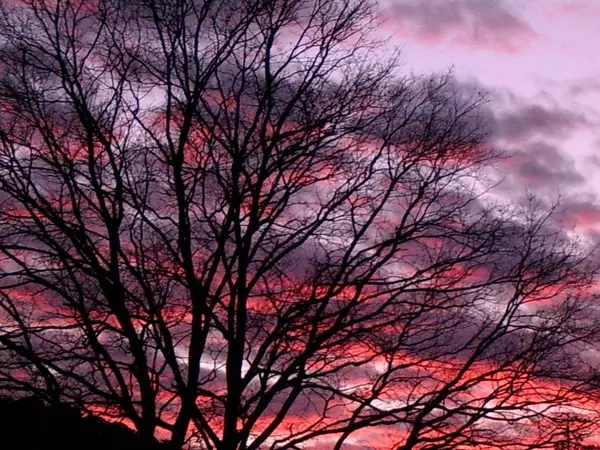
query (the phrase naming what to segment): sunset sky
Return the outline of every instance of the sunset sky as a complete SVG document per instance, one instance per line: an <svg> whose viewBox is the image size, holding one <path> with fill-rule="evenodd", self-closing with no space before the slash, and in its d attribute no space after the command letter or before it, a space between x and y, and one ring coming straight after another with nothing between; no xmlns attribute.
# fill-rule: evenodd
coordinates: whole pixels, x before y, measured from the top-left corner
<svg viewBox="0 0 600 450"><path fill-rule="evenodd" d="M507 178L502 187L512 194L523 194L526 189L552 198L562 194L567 223L577 222L581 230L593 237L600 228L600 184L597 180L600 170L600 130L598 126L600 97L600 65L598 37L598 24L600 20L600 0L386 0L387 30L394 33L390 44L402 46L406 70L417 74L444 71L452 68L457 79L470 90L488 92L490 101L493 143L501 149L513 152L513 158L505 163Z"/></svg>
<svg viewBox="0 0 600 450"><path fill-rule="evenodd" d="M599 399L591 369L600 367L600 295L594 254L575 244L542 208L519 208L517 200L531 193L549 204L560 198L559 221L590 243L600 243L600 0L380 0L383 16L375 35L389 39L384 58L400 47L403 64L390 80L372 45L360 46L366 9L318 7L306 24L275 2L244 2L196 17L166 1L113 10L92 4L87 22L67 22L80 13L48 1L8 7L0 0L0 173L0 391L48 391L51 396L85 406L84 412L127 424L147 440L172 439L179 448L190 435L206 448L417 449L453 447L460 450L522 449L533 443L550 448L557 436L572 436L558 418L580 414L580 442L600 444ZM476 114L447 94L445 80L461 95L488 95L482 113L489 127L489 144L507 154L488 169L491 152L481 138ZM488 173L500 180L491 192L515 207L490 211L479 193ZM449 73L436 86L414 84L397 93L398 79ZM208 35L187 37L187 20ZM337 85L329 80L349 70Z"/></svg>

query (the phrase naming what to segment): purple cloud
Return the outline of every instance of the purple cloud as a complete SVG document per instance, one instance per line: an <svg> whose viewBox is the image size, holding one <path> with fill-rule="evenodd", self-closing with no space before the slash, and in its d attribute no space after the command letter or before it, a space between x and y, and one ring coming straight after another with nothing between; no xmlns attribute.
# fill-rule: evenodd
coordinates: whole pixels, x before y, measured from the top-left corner
<svg viewBox="0 0 600 450"><path fill-rule="evenodd" d="M575 96L584 95L592 93L600 93L600 80L594 77L588 78L581 78L573 82L568 88L568 94Z"/></svg>
<svg viewBox="0 0 600 450"><path fill-rule="evenodd" d="M563 186L568 185L572 186L581 184L586 180L576 169L573 160L562 154L558 148L550 144L543 142L535 142L517 153L510 159L510 172L517 177L522 184L531 187L542 187L562 185Z"/></svg>
<svg viewBox="0 0 600 450"><path fill-rule="evenodd" d="M435 43L448 40L471 47L479 47L512 53L520 50L528 41L537 38L537 33L502 0L392 0L391 13L405 31L419 39Z"/></svg>
<svg viewBox="0 0 600 450"><path fill-rule="evenodd" d="M454 92L464 98L475 98L481 95L490 101L483 105L479 112L491 135L492 142L501 146L506 144L529 145L541 138L561 139L568 138L574 131L595 126L594 122L582 112L558 106L558 102L554 97L547 95L545 103L520 97L509 89L493 88L484 85L475 79L461 80L454 78L452 81L454 85Z"/></svg>
<svg viewBox="0 0 600 450"><path fill-rule="evenodd" d="M499 149L508 149L511 157L506 159L503 167L511 176L502 186L509 191L520 191L525 187L537 189L582 186L585 182L585 178L576 168L574 159L564 152L559 144L561 140L572 137L578 130L590 130L596 124L582 112L560 106L557 100L550 96L545 99L547 103L523 98L508 89L487 87L476 79L462 80L454 79L455 89L458 95L468 98L482 94L491 101L483 105L480 114L489 131L490 143ZM592 163L600 165L600 158Z"/></svg>
<svg viewBox="0 0 600 450"><path fill-rule="evenodd" d="M496 115L493 126L494 128L494 137L501 139L521 141L541 134L547 136L555 138L563 138L576 129L590 124L589 120L581 113L558 107L547 107L540 104L527 104L512 110Z"/></svg>
<svg viewBox="0 0 600 450"><path fill-rule="evenodd" d="M600 231L600 207L594 198L589 199L569 198L562 202L563 213L564 217L564 224L567 226L577 226L581 232L592 236L596 234Z"/></svg>

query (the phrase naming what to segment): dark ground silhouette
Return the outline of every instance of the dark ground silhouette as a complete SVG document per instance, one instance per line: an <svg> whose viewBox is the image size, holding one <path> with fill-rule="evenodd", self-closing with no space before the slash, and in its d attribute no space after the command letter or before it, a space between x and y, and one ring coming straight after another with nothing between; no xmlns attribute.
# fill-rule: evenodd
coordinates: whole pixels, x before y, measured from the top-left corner
<svg viewBox="0 0 600 450"><path fill-rule="evenodd" d="M0 398L0 449L5 450L35 450L39 449L76 450L167 450L166 445L158 444L150 448L141 448L136 434L124 425L107 422L95 417L83 417L78 410L68 406L46 406L39 399L32 397L16 400L5 398Z"/></svg>

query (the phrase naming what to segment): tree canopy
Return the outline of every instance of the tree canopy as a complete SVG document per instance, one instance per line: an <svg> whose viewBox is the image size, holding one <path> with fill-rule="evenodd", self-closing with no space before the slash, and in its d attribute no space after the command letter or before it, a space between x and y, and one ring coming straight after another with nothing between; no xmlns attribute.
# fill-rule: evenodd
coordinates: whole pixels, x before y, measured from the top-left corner
<svg viewBox="0 0 600 450"><path fill-rule="evenodd" d="M532 198L524 202L494 201L487 173L500 155L487 144L482 96L466 94L449 74L415 78L402 73L399 53L390 51L371 33L380 23L374 6L362 0L94 0L26 0L0 3L0 391L14 395L34 394L46 402L72 404L85 413L128 423L147 447L164 438L175 448L190 444L217 450L378 447L388 449L549 448L563 429L555 416L572 404L585 405L585 367L579 355L597 331L589 288L598 270L588 248L559 226L553 209Z"/></svg>

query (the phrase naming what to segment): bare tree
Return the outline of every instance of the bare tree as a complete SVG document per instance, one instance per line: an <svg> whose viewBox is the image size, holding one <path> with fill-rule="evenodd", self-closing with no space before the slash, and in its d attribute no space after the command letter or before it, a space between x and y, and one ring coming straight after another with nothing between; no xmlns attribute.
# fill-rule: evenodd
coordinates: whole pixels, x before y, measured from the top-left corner
<svg viewBox="0 0 600 450"><path fill-rule="evenodd" d="M596 436L597 434L597 427L593 419L585 415L575 414L568 412L567 413L555 415L555 419L561 422L562 433L556 436L554 443L553 450L598 450L598 446L592 444L597 442Z"/></svg>
<svg viewBox="0 0 600 450"><path fill-rule="evenodd" d="M480 108L485 99L461 95L450 76L401 77L398 58L370 35L379 22L372 6L361 0L122 0L22 0L2 3L0 17L0 174L0 389L16 394L33 393L50 402L75 404L85 412L122 420L137 430L145 445L164 437L177 449L187 443L218 450L297 449L317 444L334 450L359 445L407 450L507 446L512 449L549 447L560 431L554 416L584 395L575 376L564 381L595 325L586 317L587 288L597 270L582 247L556 225L552 211L533 200L523 205L493 206L484 174L497 155L488 148Z"/></svg>

